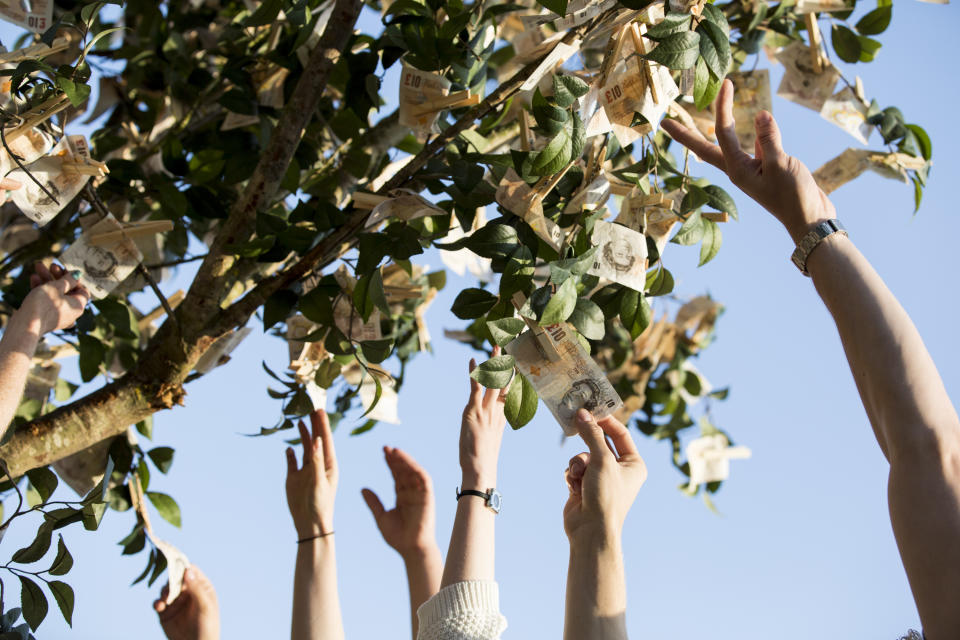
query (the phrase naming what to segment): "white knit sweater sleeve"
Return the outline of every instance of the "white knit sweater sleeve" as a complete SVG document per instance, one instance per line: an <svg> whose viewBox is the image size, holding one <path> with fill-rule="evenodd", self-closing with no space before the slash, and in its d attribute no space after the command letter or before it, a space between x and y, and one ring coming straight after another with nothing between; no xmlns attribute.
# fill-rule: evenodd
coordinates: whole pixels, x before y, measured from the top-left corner
<svg viewBox="0 0 960 640"><path fill-rule="evenodd" d="M419 627L417 640L498 640L508 624L499 611L498 584L493 581L475 580L456 583L446 587L440 591L418 609Z"/></svg>

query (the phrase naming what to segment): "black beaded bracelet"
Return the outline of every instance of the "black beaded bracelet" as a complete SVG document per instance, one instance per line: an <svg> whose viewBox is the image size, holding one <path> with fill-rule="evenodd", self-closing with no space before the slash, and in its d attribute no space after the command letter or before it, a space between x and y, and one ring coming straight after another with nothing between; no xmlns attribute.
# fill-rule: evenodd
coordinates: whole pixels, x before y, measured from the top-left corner
<svg viewBox="0 0 960 640"><path fill-rule="evenodd" d="M334 534L334 530L329 532L323 533L310 537L297 540L297 544L301 544L301 543L314 540L320 538L326 537Z"/></svg>

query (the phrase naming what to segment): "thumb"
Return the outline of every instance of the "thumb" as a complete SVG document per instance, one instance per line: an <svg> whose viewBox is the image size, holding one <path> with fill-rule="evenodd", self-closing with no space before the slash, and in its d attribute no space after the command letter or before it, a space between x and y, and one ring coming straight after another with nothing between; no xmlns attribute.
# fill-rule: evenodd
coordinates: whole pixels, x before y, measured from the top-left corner
<svg viewBox="0 0 960 640"><path fill-rule="evenodd" d="M597 456L610 455L609 449L607 448L603 432L590 412L585 409L579 409L574 418L574 425L582 439L586 444L592 456Z"/></svg>
<svg viewBox="0 0 960 640"><path fill-rule="evenodd" d="M769 112L765 111L761 111L756 115L755 124L758 144L763 154L763 160L765 164L773 163L777 162L783 153L781 133L775 120Z"/></svg>
<svg viewBox="0 0 960 640"><path fill-rule="evenodd" d="M372 513L378 524L385 511L385 509L377 495L372 490L364 488L361 493L368 507Z"/></svg>
<svg viewBox="0 0 960 640"><path fill-rule="evenodd" d="M153 602L154 609L158 613L162 613L166 608L166 604L163 599L159 599Z"/></svg>

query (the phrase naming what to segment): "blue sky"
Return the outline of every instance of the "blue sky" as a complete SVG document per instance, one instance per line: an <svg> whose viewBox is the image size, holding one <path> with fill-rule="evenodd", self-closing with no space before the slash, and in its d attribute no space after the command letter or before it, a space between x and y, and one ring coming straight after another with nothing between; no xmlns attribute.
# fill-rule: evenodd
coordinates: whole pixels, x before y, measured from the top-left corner
<svg viewBox="0 0 960 640"><path fill-rule="evenodd" d="M696 363L713 385L733 388L728 401L713 404L715 422L753 450L753 459L733 462L732 476L715 499L720 516L676 490L683 478L669 463L667 446L634 433L651 472L627 520L624 534L630 637L734 639L768 636L772 628L782 640L816 637L894 638L919 622L891 532L886 503L887 466L875 442L846 365L833 324L810 284L789 261L790 239L774 219L738 193L741 222L723 225L724 243L716 260L698 270L696 249L671 246L666 258L683 297L707 292L728 306L717 327L717 340ZM187 407L156 415L154 444L177 448L170 476L155 475L150 488L174 495L183 510L182 530L155 519L157 532L180 548L210 576L218 591L225 640L288 634L296 539L283 494L284 463L282 438L251 439L241 435L275 423L280 407L266 396L261 359L277 369L286 366L286 346L256 327L228 365L188 387ZM910 1L899 3L875 64L843 67L846 75L861 74L868 94L926 128L934 143L934 166L922 209L913 217L911 187L869 173L832 195L842 221L916 322L953 396L960 385L956 303L949 277L960 225L950 195L958 167L952 149L958 140L952 107L958 96L941 60L958 19L955 8ZM427 315L436 352L415 358L400 397L401 426L381 424L370 433L351 438L343 428L336 435L341 476L336 515L340 592L346 631L349 638L402 638L408 635L408 603L402 562L381 539L359 492L369 486L392 505L392 483L380 450L386 444L406 449L431 472L438 495L438 540L445 551L454 512L459 415L466 398L468 349L442 338L442 329L462 326L448 310L457 291L474 283L452 276ZM569 458L585 448L576 440L562 442L560 429L543 407L530 425L505 435L498 482L505 504L497 525L497 573L508 638L561 637L567 548L560 520L566 491L561 475ZM121 557L116 543L133 527L133 513L108 512L97 534L70 527L65 537L77 563L66 579L78 592L72 634L54 609L39 631L40 638L162 639L151 605L160 587L126 586L141 572L146 556ZM787 150L814 168L858 142L810 111L775 97L774 106ZM26 542L36 526L18 523L3 541L8 554ZM692 168L734 192L725 179L703 164ZM439 256L430 251L417 262L441 267ZM168 293L183 285L187 272L163 287ZM772 69L774 89L782 71Z"/></svg>

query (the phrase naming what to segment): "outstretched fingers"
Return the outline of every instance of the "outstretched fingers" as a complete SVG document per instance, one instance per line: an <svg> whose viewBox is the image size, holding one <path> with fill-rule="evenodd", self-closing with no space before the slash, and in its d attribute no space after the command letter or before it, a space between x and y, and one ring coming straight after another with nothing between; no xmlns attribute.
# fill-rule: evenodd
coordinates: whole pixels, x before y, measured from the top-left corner
<svg viewBox="0 0 960 640"><path fill-rule="evenodd" d="M661 125L666 132L675 140L692 151L703 160L722 170L724 169L724 160L722 151L718 146L710 142L697 130L691 130L676 120L664 119Z"/></svg>
<svg viewBox="0 0 960 640"><path fill-rule="evenodd" d="M779 163L784 155L781 132L772 114L766 111L761 111L756 115L755 126L757 137L757 146L760 152L759 156L764 166Z"/></svg>
<svg viewBox="0 0 960 640"><path fill-rule="evenodd" d="M481 385L473 377L469 377L470 387L470 395L468 405L478 405L482 404L482 400L483 394ZM471 374L476 369L477 365L475 358L471 358L469 362L468 369Z"/></svg>
<svg viewBox="0 0 960 640"><path fill-rule="evenodd" d="M721 88L716 101L717 116L716 123L716 133L720 148L722 151L725 165L724 169L731 178L742 172L752 158L742 150L736 132L733 108L734 87L730 80L725 80Z"/></svg>
<svg viewBox="0 0 960 640"><path fill-rule="evenodd" d="M579 434L589 449L591 456L596 456L598 460L604 456L611 454L604 437L604 433L592 415L585 409L579 409L574 418L574 424Z"/></svg>
<svg viewBox="0 0 960 640"><path fill-rule="evenodd" d="M501 394L502 389L488 388L484 394L483 401L484 407L489 408L493 406ZM492 352L491 357L498 357L501 353L501 346L494 346Z"/></svg>
<svg viewBox="0 0 960 640"><path fill-rule="evenodd" d="M379 522L386 511L385 508L376 493L369 489L365 488L361 492L364 500L371 512L376 522Z"/></svg>
<svg viewBox="0 0 960 640"><path fill-rule="evenodd" d="M328 415L324 409L313 411L310 415L311 422L315 440L319 435L319 441L322 447L322 457L325 470L332 470L336 468L336 458L334 441L331 427Z"/></svg>
<svg viewBox="0 0 960 640"><path fill-rule="evenodd" d="M303 466L305 467L313 462L315 457L315 445L305 424L301 419L298 423L298 429L300 434L301 442L303 446Z"/></svg>
<svg viewBox="0 0 960 640"><path fill-rule="evenodd" d="M285 455L287 463L287 472L288 476L294 473L298 470L296 456L294 451L292 447L288 447L285 452Z"/></svg>

